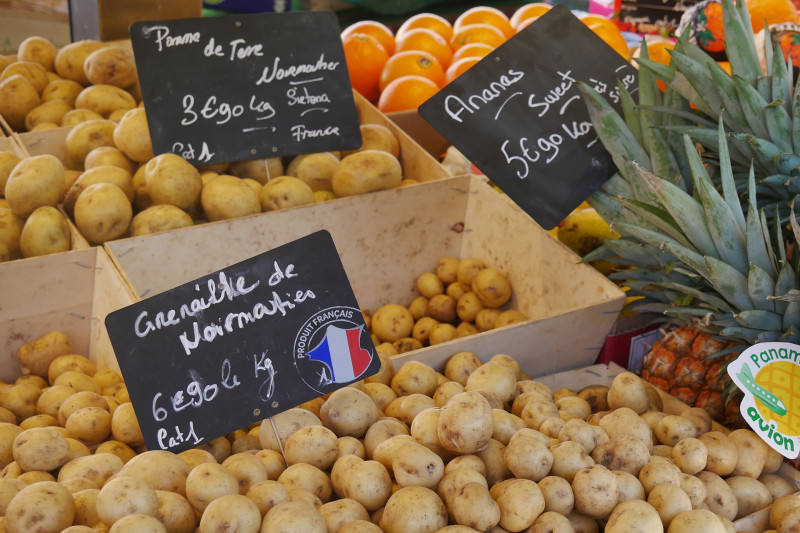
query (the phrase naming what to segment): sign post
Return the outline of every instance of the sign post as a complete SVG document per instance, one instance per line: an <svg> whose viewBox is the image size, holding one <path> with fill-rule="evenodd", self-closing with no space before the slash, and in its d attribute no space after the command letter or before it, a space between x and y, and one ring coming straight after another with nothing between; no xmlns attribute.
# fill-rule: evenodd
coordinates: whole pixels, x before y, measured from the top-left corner
<svg viewBox="0 0 800 533"><path fill-rule="evenodd" d="M357 148L362 143L358 119L335 13L322 11L272 14L256 14L134 23L130 31L152 141L155 153L174 152L196 165Z"/></svg>
<svg viewBox="0 0 800 533"><path fill-rule="evenodd" d="M618 79L632 94L636 91L636 71L628 61L606 44L564 6L555 6L420 106L419 113L537 222L547 229L552 228L607 180L616 170L611 158L597 138L578 87L579 80L587 83L619 105Z"/></svg>
<svg viewBox="0 0 800 533"><path fill-rule="evenodd" d="M109 314L105 323L148 448L181 451L267 418L378 372L381 364L329 232L320 231Z"/></svg>

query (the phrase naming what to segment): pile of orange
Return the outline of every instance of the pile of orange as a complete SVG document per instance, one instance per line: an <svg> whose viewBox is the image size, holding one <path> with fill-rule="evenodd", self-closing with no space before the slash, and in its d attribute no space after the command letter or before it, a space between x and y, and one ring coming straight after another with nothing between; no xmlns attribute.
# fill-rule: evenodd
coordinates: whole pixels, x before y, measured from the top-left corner
<svg viewBox="0 0 800 533"><path fill-rule="evenodd" d="M388 26L376 21L361 21L348 26L341 34L352 87L386 113L414 109L514 35L549 10L552 5L544 2L533 2L518 8L510 17L496 8L485 6L474 7L461 14L453 23L438 15L430 13L421 13L408 18L394 33ZM616 50L628 58L627 44L613 21L592 15L584 19L585 23Z"/></svg>

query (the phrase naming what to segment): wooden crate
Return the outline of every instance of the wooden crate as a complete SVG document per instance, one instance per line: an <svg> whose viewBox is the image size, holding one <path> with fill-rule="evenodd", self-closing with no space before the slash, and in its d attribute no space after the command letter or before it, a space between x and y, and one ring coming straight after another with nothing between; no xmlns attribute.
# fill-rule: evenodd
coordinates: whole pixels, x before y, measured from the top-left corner
<svg viewBox="0 0 800 533"><path fill-rule="evenodd" d="M416 358L437 367L453 353L469 349L484 358L502 352L518 358L528 374L539 375L592 364L625 299L625 293L539 226L517 206L477 177L463 176L223 222L212 223L171 232L107 242L106 249L141 297L149 297L324 228L330 231L361 308L372 310L389 303L407 304L416 296L415 278L423 272L432 271L442 256L477 257L508 274L514 292L509 306L528 315L529 321L396 356L398 362Z"/></svg>
<svg viewBox="0 0 800 533"><path fill-rule="evenodd" d="M105 318L108 313L133 303L138 299L123 275L118 271L102 247L89 248L0 264L0 292L3 296L0 305L0 379L12 381L22 373L16 355L19 347L53 330L61 331L67 335L74 353L87 356L100 368L119 368L104 325Z"/></svg>
<svg viewBox="0 0 800 533"><path fill-rule="evenodd" d="M535 378L555 391L562 387L577 390L592 384L609 385L615 376L626 369L614 363L607 365L593 365L580 369ZM769 507L741 518L733 523L737 531L755 533L761 533L770 529L769 520ZM665 413L670 414L679 414L689 406L665 392L657 389L662 399ZM800 473L785 462L776 473L795 486L800 488ZM730 431L715 422L713 429L725 432Z"/></svg>

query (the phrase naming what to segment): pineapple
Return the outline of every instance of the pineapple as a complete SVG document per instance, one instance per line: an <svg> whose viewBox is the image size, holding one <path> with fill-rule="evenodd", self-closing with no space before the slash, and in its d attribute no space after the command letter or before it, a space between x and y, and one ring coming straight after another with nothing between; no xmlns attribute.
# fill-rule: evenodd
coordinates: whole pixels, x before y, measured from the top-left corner
<svg viewBox="0 0 800 533"><path fill-rule="evenodd" d="M638 106L621 86L623 117L586 84L581 86L595 129L620 171L588 200L623 238L609 241L583 259L587 262L602 259L629 267L608 276L630 287L629 295L641 297L631 304L636 310L661 313L673 328L645 358L643 376L691 404L705 406L718 420L730 423L738 410L731 398L736 389L727 377L726 363L745 347L764 341L800 342L800 303L795 295L800 287L800 230L790 203L800 190L800 91L793 91L791 70L779 49L768 48L766 73L762 71L744 2L723 1L726 40L735 77L727 74L699 48L681 39L669 67L649 61L645 46L640 61ZM657 89L657 78L668 84L663 94Z"/></svg>

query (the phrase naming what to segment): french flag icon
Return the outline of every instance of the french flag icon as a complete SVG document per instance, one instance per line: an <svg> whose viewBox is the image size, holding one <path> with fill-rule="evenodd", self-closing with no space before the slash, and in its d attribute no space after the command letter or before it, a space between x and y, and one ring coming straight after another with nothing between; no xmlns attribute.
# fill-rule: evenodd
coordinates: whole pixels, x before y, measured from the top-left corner
<svg viewBox="0 0 800 533"><path fill-rule="evenodd" d="M372 360L372 356L369 351L361 347L360 342L362 327L344 329L330 324L327 328L324 339L314 348L307 353L309 359L321 362L327 366L330 371L330 381L336 383L349 383L359 378L368 368Z"/></svg>

